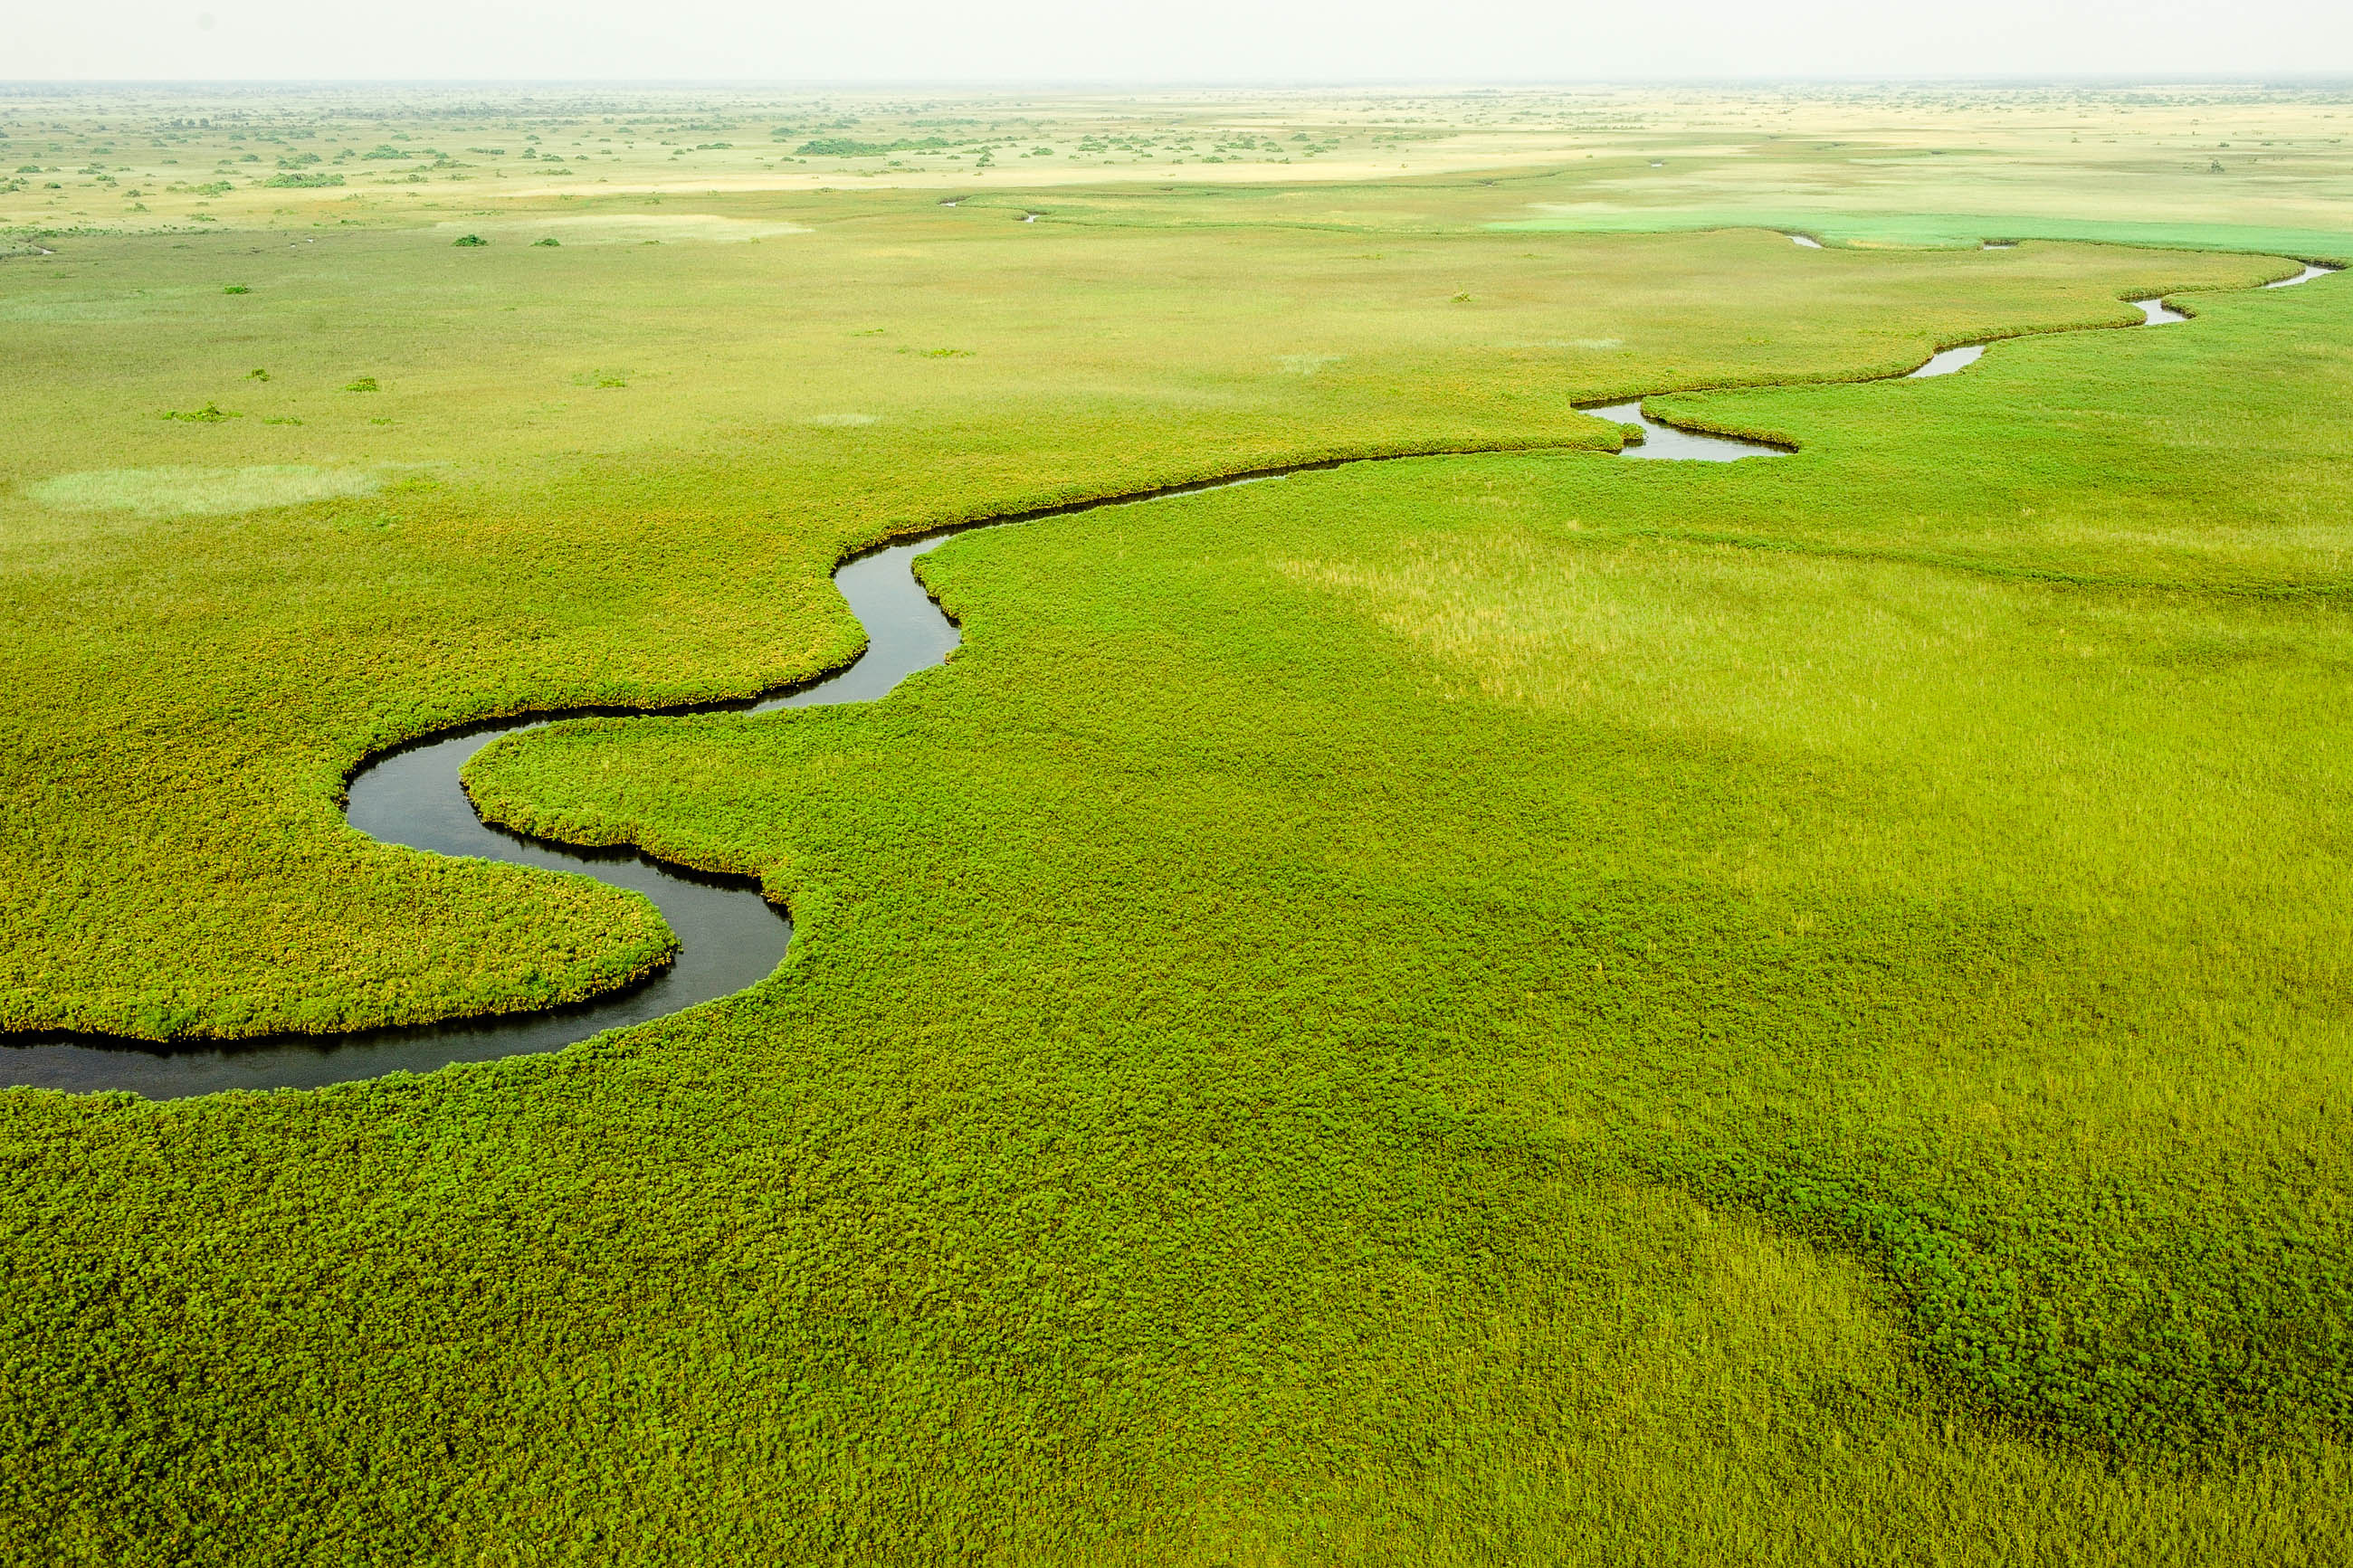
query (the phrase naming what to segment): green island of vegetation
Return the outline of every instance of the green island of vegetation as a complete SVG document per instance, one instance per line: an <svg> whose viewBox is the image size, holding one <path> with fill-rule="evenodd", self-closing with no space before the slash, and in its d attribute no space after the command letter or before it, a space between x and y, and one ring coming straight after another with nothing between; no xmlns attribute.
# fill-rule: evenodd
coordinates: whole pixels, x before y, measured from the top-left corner
<svg viewBox="0 0 2353 1568"><path fill-rule="evenodd" d="M582 718L491 744L465 782L491 822L755 878L797 922L787 961L751 990L563 1050L314 1089L185 1098L0 1089L0 1559L10 1563L2334 1563L2353 1534L2353 1011L2348 1013L2353 277L2259 288L2352 256L2337 93L2284 89L2143 99L2084 89L1968 100L1522 95L1039 101L604 94L574 101L15 100L0 115L0 1057L60 1029L159 1049L533 1009L610 992L670 950L650 904L583 879L377 844L342 820L343 780L372 752L491 715L739 698L843 664L861 641L828 574L878 540L1092 498L1331 458L1398 458L987 531L920 560L964 646L879 702L776 712ZM1585 406L1648 395L1654 415L1790 448L1767 461L1637 464ZM1947 345L1992 341L1962 374L1889 381ZM2193 319L2149 329L2128 301L2162 293Z"/></svg>

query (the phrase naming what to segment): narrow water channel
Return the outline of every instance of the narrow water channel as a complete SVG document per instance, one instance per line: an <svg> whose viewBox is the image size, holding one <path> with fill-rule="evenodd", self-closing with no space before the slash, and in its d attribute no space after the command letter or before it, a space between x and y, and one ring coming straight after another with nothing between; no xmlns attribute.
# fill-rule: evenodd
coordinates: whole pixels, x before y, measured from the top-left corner
<svg viewBox="0 0 2353 1568"><path fill-rule="evenodd" d="M1631 459L1668 460L1731 461L1746 458L1786 455L1785 449L1769 445L1681 428L1644 414L1641 400L1612 405L1584 406L1580 412L1639 429L1640 438L1630 436L1620 455Z"/></svg>
<svg viewBox="0 0 2353 1568"><path fill-rule="evenodd" d="M2327 267L2306 262L2300 272L2290 277L2274 280L2262 286L2266 289L2275 289L2301 284L2341 269L2334 267Z"/></svg>
<svg viewBox="0 0 2353 1568"><path fill-rule="evenodd" d="M1936 352L1920 366L1908 374L1906 378L1914 379L1935 377L1956 373L1977 362L1985 353L1984 344L1965 344Z"/></svg>
<svg viewBox="0 0 2353 1568"><path fill-rule="evenodd" d="M0 1083L81 1091L124 1089L162 1099L239 1088L304 1088L512 1055L547 1051L743 990L768 976L783 960L792 936L790 920L747 879L705 876L629 849L585 849L495 828L481 822L459 779L465 763L496 737L577 716L568 713L495 721L367 758L349 779L347 817L358 829L385 843L581 874L647 895L659 909L681 943L675 960L643 984L574 1006L419 1026L321 1036L278 1036L241 1042L166 1046L91 1036L26 1036L0 1048ZM913 577L912 562L965 529L954 528L862 552L838 567L833 580L867 633L867 647L850 666L802 688L699 710L758 710L877 700L913 672L941 664L960 642L960 631ZM1779 447L1681 429L1645 416L1638 400L1581 410L1643 432L1621 455L1635 459L1719 461L1783 454ZM1295 465L1156 489L1139 494L1053 507L974 525L999 527L1386 458L1362 458ZM1953 374L1983 355L1982 343L1941 350L1908 376ZM2189 319L2156 299L2133 301L2151 325ZM2307 265L2302 273L2264 287L2288 287L2337 269Z"/></svg>

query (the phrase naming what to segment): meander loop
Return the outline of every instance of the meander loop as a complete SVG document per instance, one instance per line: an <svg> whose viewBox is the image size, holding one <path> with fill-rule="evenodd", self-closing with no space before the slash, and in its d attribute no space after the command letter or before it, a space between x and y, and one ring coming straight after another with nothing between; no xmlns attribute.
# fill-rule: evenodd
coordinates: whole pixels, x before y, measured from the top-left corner
<svg viewBox="0 0 2353 1568"><path fill-rule="evenodd" d="M961 532L1008 526L1324 469L1453 453L1375 455L1271 468L946 527L854 554L832 576L866 634L866 647L851 665L807 685L747 701L649 710L579 710L495 719L369 756L348 779L346 819L376 840L397 847L582 874L650 898L680 941L671 960L632 984L571 1005L343 1034L282 1035L241 1041L149 1043L111 1037L38 1035L0 1052L0 1082L77 1091L127 1090L162 1099L234 1089L306 1088L501 1057L547 1051L739 992L768 977L783 961L793 933L789 918L749 878L712 876L657 859L635 848L589 849L514 833L482 822L459 780L463 766L491 740L604 710L645 717L698 711L747 711L876 700L914 672L942 664L961 641L960 631L913 575L913 561ZM1725 461L1782 454L1779 447L1683 429L1645 415L1640 399L1581 410L1643 432L1621 455L1644 459ZM1983 355L1983 343L1945 347L1902 379L1956 374ZM2158 299L2133 300L2150 325L2189 320ZM2307 264L2300 274L2263 286L2289 287L2339 269Z"/></svg>

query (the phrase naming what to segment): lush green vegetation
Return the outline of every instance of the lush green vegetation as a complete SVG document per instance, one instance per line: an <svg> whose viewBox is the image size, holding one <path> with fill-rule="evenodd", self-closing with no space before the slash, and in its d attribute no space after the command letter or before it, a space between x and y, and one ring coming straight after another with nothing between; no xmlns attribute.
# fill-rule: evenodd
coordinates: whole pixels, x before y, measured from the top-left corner
<svg viewBox="0 0 2353 1568"><path fill-rule="evenodd" d="M495 814L569 837L626 837L782 879L810 913L787 989L882 986L929 1016L943 1056L1047 1048L1158 1014L1135 1042L1183 1039L1187 1020L1345 1041L1406 1076L1464 1074L1483 1110L1510 1107L1568 1142L1603 1130L1643 1170L1862 1248L1903 1286L1927 1363L1995 1408L2125 1450L2194 1449L2331 1428L2352 1414L2343 1167L2325 1131L2346 1110L2344 773L2330 698L2347 663L2343 542L2326 529L2353 479L2330 409L2353 370L2341 295L2216 300L2200 331L2012 345L1961 380L1685 400L1688 413L1806 444L1799 458L1726 468L1623 470L1587 458L1482 459L1314 478L1170 505L1147 533L1109 513L960 542L926 567L974 637L953 668L875 713L584 723L486 752L474 785ZM944 974L933 949L992 956ZM1017 1016L1047 1039L1001 1043Z"/></svg>
<svg viewBox="0 0 2353 1568"><path fill-rule="evenodd" d="M2256 295L2279 259L2048 243L2005 251L1799 250L1774 234L1498 234L1474 183L1355 188L1345 225L1281 216L1332 192L1077 193L1055 222L888 192L517 214L332 235L88 237L0 272L0 589L11 624L0 849L0 1022L218 1035L539 1005L628 973L662 936L598 887L367 844L333 810L341 772L372 745L486 712L738 693L839 661L857 638L823 580L842 550L895 531L1315 455L1454 451L970 535L923 559L965 647L875 706L568 724L486 751L469 784L499 820L762 876L797 913L793 957L753 992L565 1052L317 1091L183 1100L0 1093L0 1552L19 1562L2331 1563L2353 1527L2346 806L2351 278ZM1736 388L1660 400L1681 419L1792 442L1795 457L1725 466L1621 463L1568 403L1672 387ZM2196 289L2190 325L2003 343L1961 377L1771 390L1904 368L1940 342L2135 318L2120 296Z"/></svg>
<svg viewBox="0 0 2353 1568"><path fill-rule="evenodd" d="M1250 229L1206 252L1196 236L1006 224L1002 215L884 198L799 205L765 221L683 218L650 247L631 223L572 225L573 245L455 250L433 230L234 251L250 296L219 296L222 242L141 237L87 247L0 279L16 352L0 373L13 492L4 499L13 746L0 922L0 1026L98 1028L147 1037L333 1027L545 1004L636 974L663 941L637 905L575 879L385 850L349 832L333 805L343 773L369 748L462 720L532 706L670 700L752 690L839 660L858 638L825 577L842 552L897 529L1316 456L1616 443L1616 428L1573 416L1569 400L1664 387L1895 371L1943 341L2133 316L2117 294L2275 277L2278 261L2043 247L1995 255L1800 254L1770 235L1542 239L1471 235L1371 259L1349 238Z"/></svg>

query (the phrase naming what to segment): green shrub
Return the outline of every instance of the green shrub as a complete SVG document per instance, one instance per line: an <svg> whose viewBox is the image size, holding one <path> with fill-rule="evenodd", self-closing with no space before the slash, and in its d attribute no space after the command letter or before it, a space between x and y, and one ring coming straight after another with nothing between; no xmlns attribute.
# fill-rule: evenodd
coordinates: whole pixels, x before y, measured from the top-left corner
<svg viewBox="0 0 2353 1568"><path fill-rule="evenodd" d="M487 246L489 242L478 235L468 234L453 241L454 246L459 247L478 247Z"/></svg>
<svg viewBox="0 0 2353 1568"><path fill-rule="evenodd" d="M829 138L807 142L796 150L802 155L849 157L878 156L904 151L943 149L952 144L938 136L917 140L901 140L889 142L871 142L845 138Z"/></svg>

